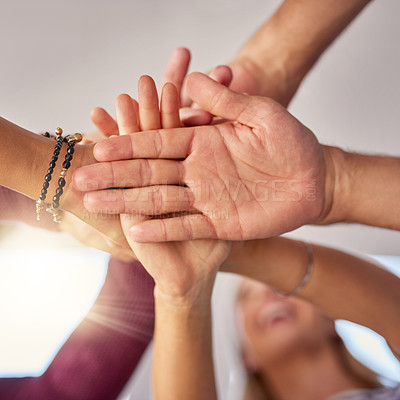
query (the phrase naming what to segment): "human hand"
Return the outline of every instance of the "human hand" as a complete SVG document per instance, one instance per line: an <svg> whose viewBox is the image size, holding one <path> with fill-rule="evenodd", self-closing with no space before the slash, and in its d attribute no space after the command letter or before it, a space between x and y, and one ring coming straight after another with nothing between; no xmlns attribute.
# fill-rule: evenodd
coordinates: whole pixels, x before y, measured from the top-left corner
<svg viewBox="0 0 400 400"><path fill-rule="evenodd" d="M241 240L275 236L294 229L304 224L320 222L328 212L332 204L333 180L329 157L310 130L303 125L273 100L242 95L233 92L202 74L194 73L188 79L188 90L193 100L204 109L233 122L213 126L152 131L111 139L96 145L94 154L101 163L77 171L75 183L78 190L88 190L78 183L87 179L93 180L98 189L113 188L126 188L87 193L85 197L87 210L100 210L112 213L127 212L139 212L144 215L152 215L188 211L197 213L173 218L149 220L133 225L129 238L139 242L151 242L211 238Z"/></svg>
<svg viewBox="0 0 400 400"><path fill-rule="evenodd" d="M136 255L155 280L156 284L156 290L160 296L167 296L169 300L174 299L183 299L192 301L200 296L210 296L212 287L217 269L229 252L229 244L225 242L212 240L203 240L184 242L145 244L136 243L128 237L128 241ZM149 76L144 76L139 79L138 90L139 103L134 102L127 94L118 96L116 103L116 114L120 134L124 135L138 132L140 128L145 129L174 128L182 126L179 116L179 98L177 89L172 83L166 83L161 93L161 101L159 106L156 87L153 80ZM121 214L121 223L125 231L129 234L129 228L133 225L149 218L135 214Z"/></svg>
<svg viewBox="0 0 400 400"><path fill-rule="evenodd" d="M68 233L80 242L85 245L108 253L112 256L125 262L131 262L137 260L137 259L129 246L122 246L117 243L95 229L74 215L68 212L63 212L60 224L60 230Z"/></svg>
<svg viewBox="0 0 400 400"><path fill-rule="evenodd" d="M228 87L234 91L245 94L269 97L277 101L286 107L296 91L299 83L291 82L286 75L285 69L274 61L273 56L267 63L265 54L264 57L263 66L256 63L257 57L253 55L249 57L249 51L242 50L228 65L220 65L211 70L208 74L212 79ZM191 57L189 50L185 48L177 48L172 53L166 67L164 75L163 82L171 82L176 85L180 96L180 116L185 126L208 125L212 120L212 114L202 110L192 101L187 92L185 80Z"/></svg>
<svg viewBox="0 0 400 400"><path fill-rule="evenodd" d="M185 48L176 48L172 53L167 63L163 78L162 80L163 84L167 82L173 83L176 87L178 92L180 109L179 112L180 118L184 126L194 126L207 125L213 122L213 115L209 112L200 108L197 104L194 103L187 93L185 81L188 71L191 55L189 50ZM225 86L229 86L232 80L232 70L227 66L222 65L214 68L208 75L214 80Z"/></svg>
<svg viewBox="0 0 400 400"><path fill-rule="evenodd" d="M239 54L229 65L231 69L233 78L229 86L231 90L241 93L272 98L287 108L289 103L296 91L299 84L291 83L287 77L283 69L277 67L272 59L267 63L268 67L262 67L255 62L255 58L246 57Z"/></svg>
<svg viewBox="0 0 400 400"><path fill-rule="evenodd" d="M114 221L110 222L110 226L104 225L105 215L98 215L103 221L99 221L93 222L96 216L89 216L94 224L99 229L104 230L103 234L85 221L88 215L86 211L82 218L80 210L74 210L78 217L70 212L63 212L60 226L60 230L68 233L84 245L95 248L108 253L115 258L128 262L135 261L137 259L126 241L119 223L118 218L113 217ZM113 135L119 135L118 126L115 120L102 108L96 107L91 112L91 118L97 130L85 135L78 146L86 145L98 142L104 140ZM106 235L115 230L120 233L114 236L116 232L112 233L112 239ZM120 237L121 244L116 241Z"/></svg>
<svg viewBox="0 0 400 400"><path fill-rule="evenodd" d="M93 156L93 143L86 145L79 145L75 146L74 158L68 171L66 178L66 184L64 188L64 192L60 200L60 209L68 212L74 215L87 224L99 232L99 238L103 241L102 234L120 246L130 249L127 243L121 227L118 215L110 215L99 212L94 213L90 212L85 208L83 200L84 196L82 192L76 190L71 183L74 171L80 167L91 164L96 162Z"/></svg>

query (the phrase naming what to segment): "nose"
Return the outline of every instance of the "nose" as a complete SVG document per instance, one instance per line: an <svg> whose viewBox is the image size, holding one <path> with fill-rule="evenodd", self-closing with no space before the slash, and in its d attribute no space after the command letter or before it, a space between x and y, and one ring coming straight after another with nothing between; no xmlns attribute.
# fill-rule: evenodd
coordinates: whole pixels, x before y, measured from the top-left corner
<svg viewBox="0 0 400 400"><path fill-rule="evenodd" d="M260 285L260 286L255 294L264 300L269 301L274 301L281 300L285 299L285 296L278 292L275 288L265 285Z"/></svg>

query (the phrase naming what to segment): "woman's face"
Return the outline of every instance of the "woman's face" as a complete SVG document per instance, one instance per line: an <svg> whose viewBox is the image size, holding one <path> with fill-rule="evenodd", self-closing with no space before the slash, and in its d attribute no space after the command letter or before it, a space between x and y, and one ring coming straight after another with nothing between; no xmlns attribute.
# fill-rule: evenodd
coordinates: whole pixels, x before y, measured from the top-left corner
<svg viewBox="0 0 400 400"><path fill-rule="evenodd" d="M290 355L295 351L313 351L319 346L326 343L335 333L333 321L327 318L312 305L295 297L284 297L265 284L249 279L245 279L240 286L237 299L237 312L238 326L245 359L252 359L254 363L279 361Z"/></svg>

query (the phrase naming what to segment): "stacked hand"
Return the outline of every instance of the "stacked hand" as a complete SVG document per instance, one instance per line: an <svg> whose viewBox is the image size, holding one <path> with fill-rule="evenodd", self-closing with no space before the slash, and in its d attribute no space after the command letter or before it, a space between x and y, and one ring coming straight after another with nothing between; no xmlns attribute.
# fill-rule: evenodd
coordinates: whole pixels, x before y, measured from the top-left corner
<svg viewBox="0 0 400 400"><path fill-rule="evenodd" d="M129 234L130 227L149 219L133 210L127 210L131 213L120 215L122 227L127 235L128 241L137 256L156 282L156 287L159 293L170 298L188 298L192 299L206 290L210 291L218 267L228 255L230 246L228 242L212 240L203 240L153 244L139 244L130 239ZM163 88L159 107L157 92L153 80L147 76L143 76L139 81L138 91L139 99L138 103L126 94L118 96L116 103L116 110L118 129L121 138L134 133L141 135L140 129L174 128L181 126L179 115L179 98L177 90L174 84L166 83ZM138 179L134 172L131 179ZM101 180L101 174L98 179Z"/></svg>
<svg viewBox="0 0 400 400"><path fill-rule="evenodd" d="M144 217L186 211L186 215L165 219L147 219L134 224L127 236L138 242L150 242L184 240L202 238L215 238L235 240L251 239L278 235L308 223L319 223L330 209L332 187L331 180L326 167L327 161L322 147L311 132L277 103L270 99L246 96L233 92L202 74L195 73L187 78L186 86L191 99L206 111L231 121L218 125L189 128L163 129L152 124L154 130L138 133L130 128L124 131L129 134L98 143L93 150L99 163L78 170L73 178L76 190L87 191L84 202L88 210L106 212L111 214L128 213L137 213ZM88 189L87 182L92 183Z"/></svg>

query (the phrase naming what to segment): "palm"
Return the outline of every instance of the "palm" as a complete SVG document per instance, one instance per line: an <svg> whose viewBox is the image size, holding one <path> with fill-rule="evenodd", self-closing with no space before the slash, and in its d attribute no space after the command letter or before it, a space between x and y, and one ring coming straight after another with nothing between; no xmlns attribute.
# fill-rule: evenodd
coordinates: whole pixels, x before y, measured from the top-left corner
<svg viewBox="0 0 400 400"><path fill-rule="evenodd" d="M313 134L285 111L278 111L261 120L268 122L253 128L239 124L229 123L213 126L214 132L209 128L196 130L191 146L191 152L184 162L184 183L192 190L195 200L192 206L209 218L215 230L216 237L238 240L261 237L268 231L268 235L274 235L289 230L317 218L323 207L322 197L324 174L322 151Z"/></svg>
<svg viewBox="0 0 400 400"><path fill-rule="evenodd" d="M281 106L271 99L246 96L235 93L200 74L193 74L188 80L187 87L195 102L204 109L231 122L210 126L169 130L154 130L114 139L97 144L94 152L98 161L129 160L94 165L81 172L83 176L99 176L98 183L100 189L121 187L126 189L89 193L88 209L100 208L122 212L139 212L149 216L174 212L191 211L189 215L165 219L146 220L136 225L131 233L136 241L149 242L212 238L236 240L251 239L278 235L308 223L316 223L330 205L325 203L325 182L326 166L322 148L313 134Z"/></svg>

